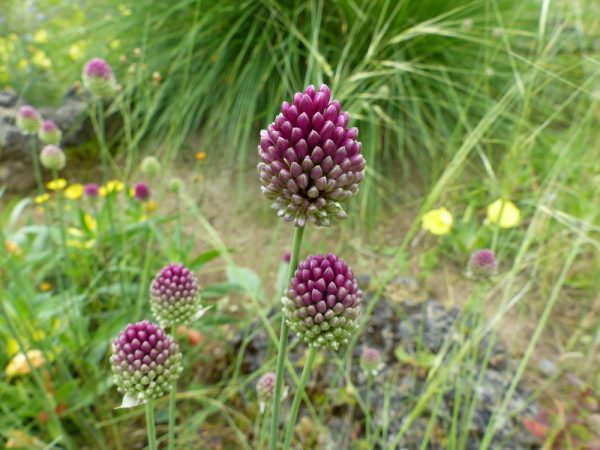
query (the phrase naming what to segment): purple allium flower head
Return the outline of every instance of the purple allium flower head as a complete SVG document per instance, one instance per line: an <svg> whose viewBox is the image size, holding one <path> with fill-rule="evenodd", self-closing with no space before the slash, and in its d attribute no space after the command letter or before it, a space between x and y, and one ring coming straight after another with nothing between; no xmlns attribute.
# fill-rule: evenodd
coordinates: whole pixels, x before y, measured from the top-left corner
<svg viewBox="0 0 600 450"><path fill-rule="evenodd" d="M199 284L194 274L182 264L172 263L161 269L151 284L150 291L150 301L152 311L162 325L165 326L188 323L201 313L200 304Z"/></svg>
<svg viewBox="0 0 600 450"><path fill-rule="evenodd" d="M147 200L150 196L150 190L147 184L143 182L142 182L135 184L134 191L134 198L139 201L143 201Z"/></svg>
<svg viewBox="0 0 600 450"><path fill-rule="evenodd" d="M125 395L124 403L135 404L158 398L164 395L171 390L182 369L181 360L182 356L178 346L174 339L158 326L145 320L134 324L129 324L118 336L113 343L111 361L112 369L115 383L119 391Z"/></svg>
<svg viewBox="0 0 600 450"><path fill-rule="evenodd" d="M291 252L289 251L285 251L287 252L284 252L282 259L284 262L289 264L291 261Z"/></svg>
<svg viewBox="0 0 600 450"><path fill-rule="evenodd" d="M261 140L257 150L261 160L258 166L263 192L268 199L273 200L272 207L278 211L278 215L298 226L304 226L307 221L320 226L328 226L333 218L344 219L346 214L340 203L357 193L359 183L363 178L366 164L361 152L361 143L357 141L358 128L348 128L349 114L341 110L340 102L331 99L329 87L323 84L318 91L312 85L294 95L292 103L284 102L274 122L260 132Z"/></svg>
<svg viewBox="0 0 600 450"><path fill-rule="evenodd" d="M64 153L62 149L56 145L48 144L41 149L40 156L40 161L41 165L47 169L56 171L60 170L64 168L66 164L66 158Z"/></svg>
<svg viewBox="0 0 600 450"><path fill-rule="evenodd" d="M87 62L84 68L82 77L84 85L94 96L102 98L112 97L116 90L116 82L111 68L107 62L100 58L94 58Z"/></svg>
<svg viewBox="0 0 600 450"><path fill-rule="evenodd" d="M89 183L84 186L84 194L88 197L97 197L99 194L99 187L97 184L93 183Z"/></svg>
<svg viewBox="0 0 600 450"><path fill-rule="evenodd" d="M362 300L362 293L352 271L344 261L331 253L326 256L322 255L310 256L299 264L291 281L286 294L282 299L283 313L287 323L309 346L316 347L326 346L337 351L340 344L345 344L356 328Z"/></svg>
<svg viewBox="0 0 600 450"><path fill-rule="evenodd" d="M27 134L33 134L37 133L42 121L42 117L38 110L33 107L29 105L24 105L19 108L16 117L16 121L17 125L21 130Z"/></svg>
<svg viewBox="0 0 600 450"><path fill-rule="evenodd" d="M494 275L497 269L497 262L496 257L493 251L489 249L481 249L474 252L470 257L467 267L467 273L471 276L477 278L486 278Z"/></svg>
<svg viewBox="0 0 600 450"><path fill-rule="evenodd" d="M273 372L268 372L261 376L257 383L256 388L257 394L259 401L266 403L270 402L273 398L276 378L276 374Z"/></svg>
<svg viewBox="0 0 600 450"><path fill-rule="evenodd" d="M380 352L376 349L369 347L365 347L362 352L360 359L360 364L362 368L365 372L370 375L376 375L380 371L383 366L382 356Z"/></svg>
<svg viewBox="0 0 600 450"><path fill-rule="evenodd" d="M59 144L62 136L62 132L61 131L54 121L48 119L44 120L38 132L38 136L41 142L47 144L52 144L56 145Z"/></svg>

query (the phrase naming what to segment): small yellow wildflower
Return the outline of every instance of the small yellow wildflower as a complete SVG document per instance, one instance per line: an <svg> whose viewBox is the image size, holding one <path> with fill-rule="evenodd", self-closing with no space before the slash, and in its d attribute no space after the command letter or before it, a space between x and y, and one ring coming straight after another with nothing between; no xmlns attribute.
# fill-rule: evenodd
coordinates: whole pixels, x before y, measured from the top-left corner
<svg viewBox="0 0 600 450"><path fill-rule="evenodd" d="M450 233L453 223L453 216L446 208L442 207L442 208L432 210L423 215L422 220L422 228L435 235L444 235Z"/></svg>
<svg viewBox="0 0 600 450"><path fill-rule="evenodd" d="M43 29L42 29L33 34L33 41L36 43L42 44L47 43L49 39L49 35L47 31Z"/></svg>
<svg viewBox="0 0 600 450"><path fill-rule="evenodd" d="M84 225L88 231L95 231L97 228L97 222L95 218L86 212L83 217L83 221Z"/></svg>
<svg viewBox="0 0 600 450"><path fill-rule="evenodd" d="M109 44L109 47L114 50L115 50L119 49L121 45L121 41L117 39L113 39Z"/></svg>
<svg viewBox="0 0 600 450"><path fill-rule="evenodd" d="M144 207L147 213L150 213L156 210L157 209L157 205L155 201L154 200L150 200L144 203Z"/></svg>
<svg viewBox="0 0 600 450"><path fill-rule="evenodd" d="M64 192L64 196L69 199L72 200L76 200L80 199L83 195L84 190L84 186L78 182L67 187Z"/></svg>
<svg viewBox="0 0 600 450"><path fill-rule="evenodd" d="M28 358L34 368L38 368L45 364L45 359L41 350L35 349L27 351L27 357L22 352L16 354L6 367L5 372L8 378L12 378L21 375L25 375L31 372L31 368L26 360Z"/></svg>
<svg viewBox="0 0 600 450"><path fill-rule="evenodd" d="M202 151L200 151L196 153L195 156L198 161L204 161L206 158L206 153Z"/></svg>
<svg viewBox="0 0 600 450"><path fill-rule="evenodd" d="M44 51L37 49L33 51L31 59L32 64L40 68L45 69L49 69L53 64Z"/></svg>
<svg viewBox="0 0 600 450"><path fill-rule="evenodd" d="M58 191L62 190L66 187L67 183L67 181L63 178L58 178L56 179L51 181L46 184L47 188L50 190L54 191Z"/></svg>
<svg viewBox="0 0 600 450"><path fill-rule="evenodd" d="M88 250L94 247L96 243L95 239L83 241L76 240L72 239L73 240L67 240L66 242L67 246L73 248L83 250Z"/></svg>
<svg viewBox="0 0 600 450"><path fill-rule="evenodd" d="M13 356L19 352L19 347L18 343L15 338L11 338L7 340L6 345L6 352L9 357Z"/></svg>
<svg viewBox="0 0 600 450"><path fill-rule="evenodd" d="M42 292L46 292L52 289L53 286L52 283L48 282L42 282L39 286L39 290Z"/></svg>
<svg viewBox="0 0 600 450"><path fill-rule="evenodd" d="M74 61L78 61L79 60L84 56L85 52L85 43L84 41L80 41L78 42L73 44L69 47L68 52L69 57Z"/></svg>
<svg viewBox="0 0 600 450"><path fill-rule="evenodd" d="M104 186L100 187L99 192L102 197L106 197L108 194L112 194L114 192L121 192L124 188L124 183L118 180L109 180Z"/></svg>
<svg viewBox="0 0 600 450"><path fill-rule="evenodd" d="M44 193L34 197L34 201L36 204L40 204L44 203L49 200L49 195L48 193Z"/></svg>
<svg viewBox="0 0 600 450"><path fill-rule="evenodd" d="M26 70L28 68L29 64L27 60L23 58L22 58L18 61L17 65L18 69L22 70Z"/></svg>
<svg viewBox="0 0 600 450"><path fill-rule="evenodd" d="M520 221L520 211L516 205L512 201L508 200L497 199L497 200L487 206L487 222L491 224L496 224L502 228L511 228L517 226Z"/></svg>
<svg viewBox="0 0 600 450"><path fill-rule="evenodd" d="M14 255L20 255L21 253L21 249L19 245L14 242L10 240L6 240L5 243L5 247L8 253Z"/></svg>

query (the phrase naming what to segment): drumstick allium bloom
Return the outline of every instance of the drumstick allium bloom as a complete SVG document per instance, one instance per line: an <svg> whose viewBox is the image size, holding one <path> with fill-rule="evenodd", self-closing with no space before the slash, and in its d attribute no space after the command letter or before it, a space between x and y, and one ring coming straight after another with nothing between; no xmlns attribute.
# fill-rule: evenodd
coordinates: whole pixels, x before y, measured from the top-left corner
<svg viewBox="0 0 600 450"><path fill-rule="evenodd" d="M340 204L357 193L359 184L364 177L366 163L361 153L361 144L358 140L358 128L349 128L349 114L342 110L339 101L331 99L331 92L327 85L323 85L317 90L311 84L304 91L295 94L291 103L284 102L273 123L260 133L261 139L257 150L261 161L258 165L262 191L267 198L273 201L272 206L285 221L293 221L296 226L303 226L308 222L321 226L329 226L333 218L342 219L347 215Z"/></svg>
<svg viewBox="0 0 600 450"><path fill-rule="evenodd" d="M159 271L159 272L152 282L150 288L150 301L152 312L158 320L163 326L186 324L200 317L206 311L201 308L200 301L199 284L197 279L193 273L182 264L171 263Z"/></svg>
<svg viewBox="0 0 600 450"><path fill-rule="evenodd" d="M52 144L56 145L59 144L62 136L62 132L61 131L54 121L47 119L49 120L44 120L38 132L38 136L41 142L47 144Z"/></svg>
<svg viewBox="0 0 600 450"><path fill-rule="evenodd" d="M40 153L40 162L43 167L47 169L56 171L60 170L64 168L66 164L66 158L64 153L61 148L55 145L51 144L44 146Z"/></svg>
<svg viewBox="0 0 600 450"><path fill-rule="evenodd" d="M41 115L38 110L33 107L29 105L24 105L19 108L16 117L16 124L24 133L29 134L36 134L41 126L42 120Z"/></svg>
<svg viewBox="0 0 600 450"><path fill-rule="evenodd" d="M104 59L98 58L93 58L85 65L82 76L84 86L93 96L101 98L110 98L116 91L116 81L112 70L109 64Z"/></svg>
<svg viewBox="0 0 600 450"><path fill-rule="evenodd" d="M348 339L358 326L358 319L362 297L362 293L352 271L344 261L331 253L326 256L322 255L310 256L299 264L292 279L288 290L282 300L284 316L288 325L311 347L328 347L336 351L341 344L347 343Z"/></svg>
<svg viewBox="0 0 600 450"><path fill-rule="evenodd" d="M111 361L114 381L118 389L124 396L122 407L130 407L163 396L172 389L182 369L182 355L175 340L160 327L146 320L145 320L134 324L129 324L118 336L113 343Z"/></svg>

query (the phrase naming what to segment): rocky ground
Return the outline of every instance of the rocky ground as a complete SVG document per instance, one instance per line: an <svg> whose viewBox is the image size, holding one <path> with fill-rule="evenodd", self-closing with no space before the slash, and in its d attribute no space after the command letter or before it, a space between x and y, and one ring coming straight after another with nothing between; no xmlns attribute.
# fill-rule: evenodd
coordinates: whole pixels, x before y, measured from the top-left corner
<svg viewBox="0 0 600 450"><path fill-rule="evenodd" d="M362 448L359 443L364 436L365 414L354 399L357 392L364 402L368 380L359 365L360 352L366 346L378 349L384 357L385 367L371 382L370 400L374 414L373 421L380 428L387 429L387 445L382 450L392 449L392 442L428 385L436 380L427 376L438 355L444 354L439 370L444 371L444 362L464 344L468 327L459 310L446 307L434 299L412 302L396 302L387 298L380 298L356 348L351 369L351 378L354 389L350 389L340 375L334 375L338 368L326 354L315 370L308 388L309 395L325 426L317 430L311 422L307 411L302 411L297 431L305 436L306 441L320 448L353 449ZM457 390L477 394L469 427L466 431L468 449L478 449L492 413L504 397L516 365L501 344L491 345L486 338L471 352L477 356L469 360L469 368L452 367L446 381L438 387L445 392L436 408L437 423L432 432L428 449L446 449ZM498 426L491 448L518 450L539 448L537 441L523 426L523 419L537 416L539 407L528 398L531 393L527 386L519 385L509 402L506 415L498 420ZM400 440L397 449L419 449L435 404L435 395L426 405L424 411L410 425ZM266 333L260 331L245 350L243 370L248 373L259 369L267 358L268 342ZM290 349L291 360L301 365L305 349L302 344ZM482 365L488 345L490 349L485 372ZM468 414L465 406L457 408L459 415ZM284 413L289 409L289 397L283 409ZM326 410L319 406L320 402L329 405ZM479 385L476 379L483 372ZM241 345L242 335L235 344ZM366 302L372 301L367 295Z"/></svg>

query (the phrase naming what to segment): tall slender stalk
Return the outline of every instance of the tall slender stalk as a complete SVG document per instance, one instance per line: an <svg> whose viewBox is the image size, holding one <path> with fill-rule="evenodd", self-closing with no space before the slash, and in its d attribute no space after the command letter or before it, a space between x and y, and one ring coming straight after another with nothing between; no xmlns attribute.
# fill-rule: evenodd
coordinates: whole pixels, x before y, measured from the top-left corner
<svg viewBox="0 0 600 450"><path fill-rule="evenodd" d="M155 425L154 412L153 401L149 399L146 403L146 420L147 424L148 446L149 450L157 450L156 435Z"/></svg>
<svg viewBox="0 0 600 450"><path fill-rule="evenodd" d="M43 186L43 182L40 164L37 148L37 143L35 135L30 135L30 149L33 167L34 167L34 174L36 182L37 187L38 195L42 195L44 190Z"/></svg>
<svg viewBox="0 0 600 450"><path fill-rule="evenodd" d="M291 440L303 394L314 363L315 356L317 351L314 347L310 347L306 362L294 397L289 418L287 424L284 442L284 450L288 450L290 448Z"/></svg>
<svg viewBox="0 0 600 450"><path fill-rule="evenodd" d="M278 348L276 367L276 379L273 403L269 445L269 450L277 450L278 431L280 419L281 400L283 381L284 363L285 365L288 335L288 327L285 321L285 318L282 314L281 321L280 338ZM289 269L283 289L287 289L294 272L298 266L299 253L303 237L304 227L295 227Z"/></svg>
<svg viewBox="0 0 600 450"><path fill-rule="evenodd" d="M169 400L168 419L168 450L175 450L175 434L176 412L176 382L175 382L170 392ZM171 330L171 335L175 338L175 325L172 325Z"/></svg>

